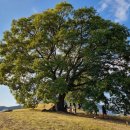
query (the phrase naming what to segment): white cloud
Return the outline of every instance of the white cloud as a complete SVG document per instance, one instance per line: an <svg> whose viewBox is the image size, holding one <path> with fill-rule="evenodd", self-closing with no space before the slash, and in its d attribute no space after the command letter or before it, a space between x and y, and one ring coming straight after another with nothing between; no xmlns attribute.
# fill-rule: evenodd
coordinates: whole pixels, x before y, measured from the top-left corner
<svg viewBox="0 0 130 130"><path fill-rule="evenodd" d="M32 10L33 13L38 13L38 9L37 9L33 7Z"/></svg>
<svg viewBox="0 0 130 130"><path fill-rule="evenodd" d="M100 12L106 10L110 11L112 14L113 15L114 15L116 23L117 22L119 22L126 21L128 17L128 12L130 9L130 0L101 0L100 5L100 9L99 10Z"/></svg>
<svg viewBox="0 0 130 130"><path fill-rule="evenodd" d="M111 3L111 0L103 0L100 2L100 6L99 10L100 12L103 11L108 8L110 3Z"/></svg>
<svg viewBox="0 0 130 130"><path fill-rule="evenodd" d="M123 0L115 0L117 4L117 7L115 13L116 21L123 21L127 20L128 14L128 12L130 8L130 0L129 1Z"/></svg>

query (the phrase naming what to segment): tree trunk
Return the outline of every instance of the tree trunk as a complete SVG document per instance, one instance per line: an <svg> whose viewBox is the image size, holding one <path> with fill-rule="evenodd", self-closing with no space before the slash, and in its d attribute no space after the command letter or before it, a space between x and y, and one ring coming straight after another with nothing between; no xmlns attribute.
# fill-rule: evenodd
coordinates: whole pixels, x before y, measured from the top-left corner
<svg viewBox="0 0 130 130"><path fill-rule="evenodd" d="M65 112L66 111L64 105L65 94L60 95L62 94L60 94L58 98L57 109L57 111L64 111Z"/></svg>

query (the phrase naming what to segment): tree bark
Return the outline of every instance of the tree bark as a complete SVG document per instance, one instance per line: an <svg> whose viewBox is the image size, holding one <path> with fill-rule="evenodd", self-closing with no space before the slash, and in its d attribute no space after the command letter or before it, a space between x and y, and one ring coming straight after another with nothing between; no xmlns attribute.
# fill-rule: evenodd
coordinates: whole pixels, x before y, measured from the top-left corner
<svg viewBox="0 0 130 130"><path fill-rule="evenodd" d="M65 94L60 94L58 98L57 109L57 111L64 111L65 112L66 111L64 105Z"/></svg>

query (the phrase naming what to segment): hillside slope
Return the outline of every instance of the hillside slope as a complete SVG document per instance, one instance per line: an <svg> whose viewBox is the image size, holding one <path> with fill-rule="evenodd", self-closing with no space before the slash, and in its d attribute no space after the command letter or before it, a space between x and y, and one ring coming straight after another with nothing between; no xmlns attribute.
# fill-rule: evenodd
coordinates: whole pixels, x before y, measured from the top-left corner
<svg viewBox="0 0 130 130"><path fill-rule="evenodd" d="M0 130L130 130L130 126L127 126L124 124L115 123L101 120L97 119L82 117L77 116L73 115L65 114L61 113L45 112L36 111L30 110L16 110L18 111L8 112L7 113L1 112L0 115Z"/></svg>

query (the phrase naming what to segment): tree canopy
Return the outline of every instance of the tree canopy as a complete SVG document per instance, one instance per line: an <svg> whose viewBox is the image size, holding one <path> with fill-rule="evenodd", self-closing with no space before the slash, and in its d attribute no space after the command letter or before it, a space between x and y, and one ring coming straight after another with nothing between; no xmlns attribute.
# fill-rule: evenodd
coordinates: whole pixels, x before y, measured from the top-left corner
<svg viewBox="0 0 130 130"><path fill-rule="evenodd" d="M130 76L130 67L129 63L130 59L130 47L128 38L130 35L129 30L124 26L102 18L96 12L94 8L84 8L74 9L72 5L65 2L63 2L56 5L54 9L49 9L41 13L35 14L27 18L23 18L12 21L11 30L4 32L4 37L0 45L0 83L8 86L18 102L28 106L36 107L34 106L42 101L47 102L53 102L57 104L58 110L63 111L64 109L64 100L67 96L77 102L82 103L86 101L90 103L95 104L99 102L110 103L111 109L115 104L117 108L125 109L124 105L118 105L118 102L127 105L130 100L130 90L129 86ZM107 99L103 93L108 93L111 95L111 99ZM130 106L128 111L130 111Z"/></svg>

